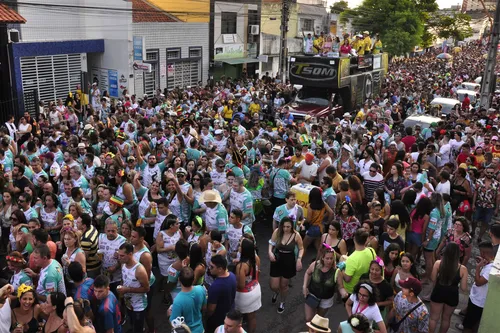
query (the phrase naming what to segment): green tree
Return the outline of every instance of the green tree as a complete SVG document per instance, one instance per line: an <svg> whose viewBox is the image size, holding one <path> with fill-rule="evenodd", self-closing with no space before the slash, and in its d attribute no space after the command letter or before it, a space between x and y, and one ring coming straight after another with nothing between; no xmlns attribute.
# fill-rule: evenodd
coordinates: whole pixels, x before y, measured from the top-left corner
<svg viewBox="0 0 500 333"><path fill-rule="evenodd" d="M456 13L452 16L446 15L436 15L429 19L428 23L430 27L435 31L439 37L447 39L452 38L456 41L460 41L464 39L473 35L473 30L470 24L471 18L468 14L460 13Z"/></svg>
<svg viewBox="0 0 500 333"><path fill-rule="evenodd" d="M438 9L435 0L364 0L362 4L354 9L348 9L341 14L341 22L350 21L354 29L361 32L367 30L372 34L379 33L384 45L384 50L388 51L391 55L400 55L412 51L416 45L420 45L424 31L424 24L430 13Z"/></svg>
<svg viewBox="0 0 500 333"><path fill-rule="evenodd" d="M424 49L429 47L433 45L436 39L436 35L429 31L429 30L428 26L426 26L421 38L421 45Z"/></svg>
<svg viewBox="0 0 500 333"><path fill-rule="evenodd" d="M333 13L341 13L348 9L348 2L344 0L341 0L336 2L331 6L330 7L330 12Z"/></svg>

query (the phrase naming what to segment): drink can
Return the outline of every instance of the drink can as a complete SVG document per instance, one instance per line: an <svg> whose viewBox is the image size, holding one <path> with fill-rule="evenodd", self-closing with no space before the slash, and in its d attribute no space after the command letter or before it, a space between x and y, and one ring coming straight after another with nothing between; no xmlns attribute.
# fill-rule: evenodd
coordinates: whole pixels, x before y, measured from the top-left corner
<svg viewBox="0 0 500 333"><path fill-rule="evenodd" d="M139 218L136 223L136 227L141 227L142 225L142 220L143 219Z"/></svg>

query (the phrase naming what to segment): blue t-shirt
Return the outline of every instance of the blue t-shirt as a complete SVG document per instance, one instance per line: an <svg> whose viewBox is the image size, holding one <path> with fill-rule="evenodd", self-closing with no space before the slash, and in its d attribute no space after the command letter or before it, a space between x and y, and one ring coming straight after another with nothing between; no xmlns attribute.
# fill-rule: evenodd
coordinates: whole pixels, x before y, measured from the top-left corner
<svg viewBox="0 0 500 333"><path fill-rule="evenodd" d="M108 296L100 304L96 316L97 317L95 323L98 327L97 332L113 329L115 333L122 333L121 320L121 314L119 306L119 302L113 293L109 292Z"/></svg>
<svg viewBox="0 0 500 333"><path fill-rule="evenodd" d="M77 286L74 294L74 298L77 299L86 299L92 302L95 300L94 289L93 285L94 281L92 278L86 278L81 285Z"/></svg>
<svg viewBox="0 0 500 333"><path fill-rule="evenodd" d="M208 318L207 323L209 328L213 328L213 330L224 323L224 320L227 313L234 308L234 303L237 285L236 276L231 272L229 272L229 276L225 277L217 277L208 290L208 297L207 304L217 304L215 312Z"/></svg>
<svg viewBox="0 0 500 333"><path fill-rule="evenodd" d="M180 316L184 317L186 325L190 328L192 333L204 333L201 310L206 303L206 294L204 286L194 286L190 292L180 292L175 298L172 307L172 313L170 317L170 321Z"/></svg>

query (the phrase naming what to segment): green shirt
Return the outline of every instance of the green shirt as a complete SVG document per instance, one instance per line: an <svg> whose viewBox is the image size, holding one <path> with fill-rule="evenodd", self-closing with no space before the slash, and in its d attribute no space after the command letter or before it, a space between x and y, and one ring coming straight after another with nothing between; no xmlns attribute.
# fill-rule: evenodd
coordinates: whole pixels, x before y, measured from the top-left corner
<svg viewBox="0 0 500 333"><path fill-rule="evenodd" d="M48 296L52 292L60 292L66 295L66 291L63 276L63 270L60 264L55 260L51 258L51 263L40 271L40 276L38 284L36 291L39 295Z"/></svg>
<svg viewBox="0 0 500 333"><path fill-rule="evenodd" d="M344 287L348 293L352 294L354 286L359 282L361 275L369 272L370 265L371 261L375 259L376 255L373 249L369 248L365 248L364 250L360 251L355 251L350 255L346 261L345 274L352 277L350 282L344 282Z"/></svg>

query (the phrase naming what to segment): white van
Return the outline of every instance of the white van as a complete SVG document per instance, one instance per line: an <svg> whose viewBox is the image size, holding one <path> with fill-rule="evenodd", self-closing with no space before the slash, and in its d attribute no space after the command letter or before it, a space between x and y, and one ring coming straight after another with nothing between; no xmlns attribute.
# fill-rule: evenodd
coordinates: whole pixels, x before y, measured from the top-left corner
<svg viewBox="0 0 500 333"><path fill-rule="evenodd" d="M439 97L432 100L430 103L431 106L440 105L442 106L440 113L443 114L449 114L456 105L461 105L460 101L456 99L447 98L443 98Z"/></svg>
<svg viewBox="0 0 500 333"><path fill-rule="evenodd" d="M478 92L480 92L481 86L479 83L471 82L463 82L459 87L464 89L466 90L470 90Z"/></svg>
<svg viewBox="0 0 500 333"><path fill-rule="evenodd" d="M414 115L407 117L403 122L405 128L408 127L413 127L417 125L419 125L422 129L430 127L430 124L435 122L436 123L440 122L441 118L436 117L428 115Z"/></svg>
<svg viewBox="0 0 500 333"><path fill-rule="evenodd" d="M471 90L462 89L458 89L457 91L458 99L462 103L465 97L465 93L466 95L467 93L471 103L472 104L476 102L476 94L480 92L478 92Z"/></svg>

